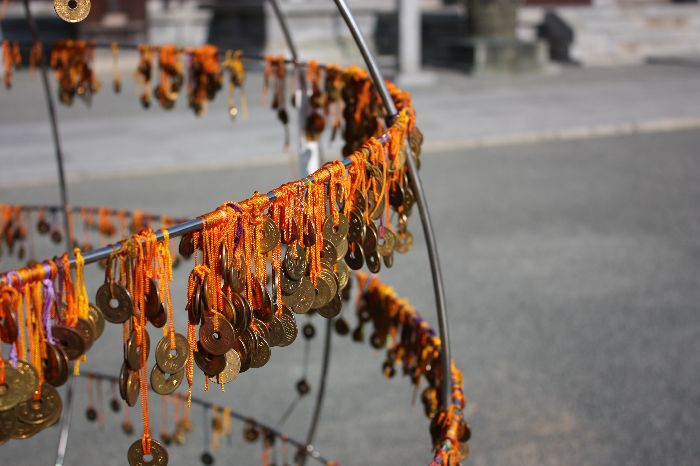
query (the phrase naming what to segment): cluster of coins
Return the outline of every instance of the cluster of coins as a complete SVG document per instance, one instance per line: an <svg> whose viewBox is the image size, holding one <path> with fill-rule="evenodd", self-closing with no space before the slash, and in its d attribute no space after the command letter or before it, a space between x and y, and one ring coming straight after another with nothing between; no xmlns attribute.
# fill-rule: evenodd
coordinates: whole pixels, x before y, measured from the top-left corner
<svg viewBox="0 0 700 466"><path fill-rule="evenodd" d="M2 52L2 57L4 68L4 84L6 89L10 89L12 86L12 74L13 68L17 69L21 66L22 62L21 50L18 41L12 43L6 39L1 42Z"/></svg>
<svg viewBox="0 0 700 466"><path fill-rule="evenodd" d="M154 95L161 107L167 110L174 108L177 99L180 91L184 83L184 66L181 51L174 45L160 47L159 56L159 67L161 76L159 84L155 88Z"/></svg>
<svg viewBox="0 0 700 466"><path fill-rule="evenodd" d="M89 105L93 95L98 92L101 86L92 68L92 63L94 56L94 47L84 40L60 40L53 43L50 58L50 66L55 72L58 84L58 93L59 101L66 105L72 105L75 95L80 97Z"/></svg>
<svg viewBox="0 0 700 466"><path fill-rule="evenodd" d="M447 442L446 454L457 460L450 463L443 462L438 464L458 464L466 459L469 450L467 443L471 436L471 430L463 415L463 410L465 402L462 390L462 377L456 367L452 366L453 380L445 382L442 377L440 359L441 344L435 333L406 300L399 297L392 288L385 285L376 277L369 279L367 275L359 273L359 296L356 312L360 328L371 323L372 331L369 338L370 345L376 349L386 349L386 358L383 364L383 372L386 377L394 377L396 373L396 366L400 364L403 375L408 376L417 390L424 379L428 384L421 392L421 399L426 417L430 420L430 433L437 456L443 454L443 447ZM441 406L439 395L442 383L450 383L452 388L453 405L448 409Z"/></svg>
<svg viewBox="0 0 700 466"><path fill-rule="evenodd" d="M189 105L196 115L201 115L205 113L207 108L208 102L213 100L222 86L223 80L220 64L218 60L218 48L212 45L205 45L194 49L191 53L190 72L190 77L188 95Z"/></svg>
<svg viewBox="0 0 700 466"><path fill-rule="evenodd" d="M41 347L40 356L43 384L36 370L28 361L19 360L11 367L5 363L4 372L5 381L0 387L0 445L10 439L26 439L55 424L61 415L62 403L60 396L54 387L63 386L69 375L68 360L76 360L84 355L101 335L104 329L104 319L99 309L90 304L87 318L78 317L75 327L62 324L53 324L49 333L53 336L40 343ZM11 345L16 343L20 331L11 311L3 304L0 332L0 339L4 343Z"/></svg>

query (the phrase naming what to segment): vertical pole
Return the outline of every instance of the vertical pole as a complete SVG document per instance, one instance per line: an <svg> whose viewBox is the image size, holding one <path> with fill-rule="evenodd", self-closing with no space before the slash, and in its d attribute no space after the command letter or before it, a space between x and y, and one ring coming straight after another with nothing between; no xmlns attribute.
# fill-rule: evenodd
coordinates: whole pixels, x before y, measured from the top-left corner
<svg viewBox="0 0 700 466"><path fill-rule="evenodd" d="M60 141L57 118L49 81L46 60L42 55L41 64L41 77L51 128L58 174L58 180L63 218L66 246L68 253L72 248L72 232L70 226L68 200L64 168L63 155ZM73 377L67 383L64 405L65 412L61 422L61 429L55 466L62 466L65 456L72 415L73 385ZM28 0L23 0L25 14L35 43L41 41L38 26L32 14Z"/></svg>
<svg viewBox="0 0 700 466"><path fill-rule="evenodd" d="M421 27L420 12L418 0L398 0L399 50L399 73L405 77L415 76L420 72L421 62Z"/></svg>
<svg viewBox="0 0 700 466"><path fill-rule="evenodd" d="M451 403L451 354L448 330L448 321L443 283L436 242L428 207L420 178L408 144L407 145L408 156L407 161L408 172L416 198L427 247L435 296L439 332L442 345L441 358L442 379L441 394L442 407L447 408ZM339 10L352 34L363 57L378 93L382 99L390 118L395 117L397 110L375 60L345 0L334 0Z"/></svg>

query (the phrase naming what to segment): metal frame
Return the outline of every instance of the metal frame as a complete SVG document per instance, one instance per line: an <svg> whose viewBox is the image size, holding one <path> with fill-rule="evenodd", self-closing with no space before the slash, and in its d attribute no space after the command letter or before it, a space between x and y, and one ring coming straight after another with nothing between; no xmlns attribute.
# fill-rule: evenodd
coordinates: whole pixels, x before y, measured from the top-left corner
<svg viewBox="0 0 700 466"><path fill-rule="evenodd" d="M447 408L451 403L450 383L451 377L451 351L449 339L445 293L436 242L425 194L411 152L409 143L407 146L407 165L409 177L415 194L428 251L435 297L439 331L442 346L441 357L442 378L441 395L442 407ZM354 39L362 55L376 89L382 100L388 115L389 123L396 117L397 111L377 64L351 11L344 0L334 0ZM50 91L45 62L42 61L42 77L50 118L58 168L62 204L64 211L64 222L67 235L68 249L70 249L70 227L67 214L68 206L63 159L54 106ZM307 436L307 442L304 448L309 454L314 451L311 445L321 413L330 358L332 328L330 319L326 325L321 376L314 412ZM303 124L306 107L306 82L299 64L298 53L285 18L276 0L269 0L282 30L294 63L303 97L300 106L300 124ZM194 219L168 229L172 238L200 229L203 222L199 219ZM61 466L64 458L71 418L70 411L62 424L58 455L56 465ZM113 251L113 245L84 254L85 263L96 262L108 256ZM30 10L28 0L23 0L35 41L39 41L38 29ZM69 385L66 405L70 409L73 388ZM158 232L157 237L162 241L162 233ZM275 196L271 193L267 193L271 199Z"/></svg>

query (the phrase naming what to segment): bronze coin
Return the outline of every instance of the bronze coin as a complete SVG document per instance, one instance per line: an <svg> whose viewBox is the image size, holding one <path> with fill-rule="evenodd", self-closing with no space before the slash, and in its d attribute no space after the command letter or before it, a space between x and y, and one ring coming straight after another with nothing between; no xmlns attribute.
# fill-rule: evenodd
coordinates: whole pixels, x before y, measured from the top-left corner
<svg viewBox="0 0 700 466"><path fill-rule="evenodd" d="M142 440L138 439L128 448L127 458L130 466L167 466L169 458L167 451L159 442L153 439L150 440L150 447L151 451L149 460L145 460L145 454L143 450Z"/></svg>
<svg viewBox="0 0 700 466"><path fill-rule="evenodd" d="M48 384L43 384L41 388L41 397L37 400L30 399L15 406L15 412L18 421L28 424L37 425L44 425L55 418L56 414L61 412L62 408L62 401L60 396L54 387Z"/></svg>
<svg viewBox="0 0 700 466"><path fill-rule="evenodd" d="M179 253L183 258L187 259L193 255L195 250L194 247L193 237L191 233L187 233L181 237L178 248Z"/></svg>
<svg viewBox="0 0 700 466"><path fill-rule="evenodd" d="M324 236L329 236L333 234L338 234L341 238L345 238L349 233L349 222L347 217L343 213L339 213L339 221L337 225L334 225L333 217L329 216L324 223L323 230Z"/></svg>
<svg viewBox="0 0 700 466"><path fill-rule="evenodd" d="M131 407L135 406L138 400L139 395L140 391L140 377L138 372L128 370L126 382L126 396L125 400L127 404Z"/></svg>
<svg viewBox="0 0 700 466"><path fill-rule="evenodd" d="M210 381L219 384L225 384L234 380L240 372L241 366L241 357L235 349L230 349L225 355L225 359L226 363L224 369L217 375L210 378Z"/></svg>
<svg viewBox="0 0 700 466"><path fill-rule="evenodd" d="M148 279L149 286L148 291L144 296L145 306L145 312L146 318L150 320L157 315L160 311L162 307L161 300L158 293L158 289L157 284L153 278Z"/></svg>
<svg viewBox="0 0 700 466"><path fill-rule="evenodd" d="M310 310L314 302L316 295L316 291L310 280L308 278L304 277L302 284L298 292L294 295L298 301L293 305L291 307L294 312L298 314L304 314Z"/></svg>
<svg viewBox="0 0 700 466"><path fill-rule="evenodd" d="M255 368L259 368L264 366L269 361L271 354L270 347L268 341L256 330L254 330L257 336L255 350L252 355L251 363L251 367Z"/></svg>
<svg viewBox="0 0 700 466"><path fill-rule="evenodd" d="M342 306L342 302L340 297L337 293L334 298L330 302L323 306L317 309L318 314L325 318L333 318L340 314Z"/></svg>
<svg viewBox="0 0 700 466"><path fill-rule="evenodd" d="M340 261L335 264L334 271L338 279L338 289L344 289L347 285L349 281L350 277L350 271L348 265L344 261Z"/></svg>
<svg viewBox="0 0 700 466"><path fill-rule="evenodd" d="M201 286L197 285L195 287L194 293L192 294L191 301L187 306L188 315L188 319L191 324L195 325L199 324L201 317L201 310L200 306L201 298Z"/></svg>
<svg viewBox="0 0 700 466"><path fill-rule="evenodd" d="M27 424L19 421L15 421L14 428L12 435L13 439L23 440L31 437L37 433L41 431L43 426L39 424ZM14 416L14 411L12 411L12 412Z"/></svg>
<svg viewBox="0 0 700 466"><path fill-rule="evenodd" d="M298 290L301 285L301 280L294 280L287 276L286 272L280 273L280 286L282 293L286 295L290 295L294 294Z"/></svg>
<svg viewBox="0 0 700 466"><path fill-rule="evenodd" d="M288 346L295 341L298 333L298 330L294 315L289 308L285 307L283 311L281 319L284 330L284 336L282 340L279 344L280 347L284 347Z"/></svg>
<svg viewBox="0 0 700 466"><path fill-rule="evenodd" d="M42 360L42 364L45 380L48 383L56 387L63 385L67 381L68 375L68 359L61 347L46 343L46 358Z"/></svg>
<svg viewBox="0 0 700 466"><path fill-rule="evenodd" d="M189 352L189 345L186 337L176 332L174 336L175 342L175 348L171 351L170 344L170 337L166 335L158 342L155 352L155 357L157 365L163 372L171 374L178 372L184 368L186 364Z"/></svg>
<svg viewBox="0 0 700 466"><path fill-rule="evenodd" d="M306 255L306 250L297 244L288 247L282 264L284 271L289 278L297 281L302 279L305 275L307 266Z"/></svg>
<svg viewBox="0 0 700 466"><path fill-rule="evenodd" d="M367 224L365 236L363 243L362 248L366 256L372 252L376 251L378 242L378 233L376 227L372 221Z"/></svg>
<svg viewBox="0 0 700 466"><path fill-rule="evenodd" d="M382 257L382 260L384 264L387 268L389 268L393 267L394 261L394 256L393 252L390 254Z"/></svg>
<svg viewBox="0 0 700 466"><path fill-rule="evenodd" d="M115 283L105 283L97 291L95 300L103 315L106 320L112 323L123 323L131 317L133 312L133 302L129 291L125 288Z"/></svg>
<svg viewBox="0 0 700 466"><path fill-rule="evenodd" d="M104 330L105 324L105 320L101 310L94 304L90 303L88 310L88 317L92 322L95 328L95 340L99 339L102 334Z"/></svg>
<svg viewBox="0 0 700 466"><path fill-rule="evenodd" d="M167 322L167 316L164 304L160 304L159 312L155 315L149 318L149 320L154 327L159 328L164 327Z"/></svg>
<svg viewBox="0 0 700 466"><path fill-rule="evenodd" d="M142 354L142 345L138 345L138 335L136 331L132 331L126 347L126 361L129 367L133 371L137 371L143 367ZM146 358L147 360L150 353L150 337L147 331L143 329L141 337L145 339L146 347Z"/></svg>
<svg viewBox="0 0 700 466"><path fill-rule="evenodd" d="M350 241L361 243L364 239L366 226L361 212L355 209L350 212L348 223L349 225L347 239Z"/></svg>
<svg viewBox="0 0 700 466"><path fill-rule="evenodd" d="M78 317L75 329L79 334L85 343L85 347L84 352L87 352L91 347L94 342L96 333L96 329L93 324L91 320Z"/></svg>
<svg viewBox="0 0 700 466"><path fill-rule="evenodd" d="M215 328L214 322L214 318L206 318L200 327L199 332L199 336L200 342L205 351L213 355L222 355L232 348L235 339L235 335L233 327L226 319L218 318L218 328Z"/></svg>
<svg viewBox="0 0 700 466"><path fill-rule="evenodd" d="M18 360L16 364L15 368L22 376L23 386L22 390L25 394L22 400L22 402L29 400L37 389L38 388L39 378L37 372L31 364L22 360Z"/></svg>
<svg viewBox="0 0 700 466"><path fill-rule="evenodd" d="M160 395L168 395L174 392L181 384L185 377L185 370L184 368L177 372L173 373L166 373L160 370L159 366L155 365L152 369L150 376L150 382L151 386L156 393Z"/></svg>
<svg viewBox="0 0 700 466"><path fill-rule="evenodd" d="M232 303L236 313L236 323L234 328L236 335L241 335L249 324L252 318L252 310L249 303L245 297L235 292L232 295Z"/></svg>
<svg viewBox="0 0 700 466"><path fill-rule="evenodd" d="M0 444L1 444L12 438L13 433L15 428L16 418L14 410L7 410L5 411L0 411Z"/></svg>
<svg viewBox="0 0 700 466"><path fill-rule="evenodd" d="M253 315L265 321L270 319L272 312L272 308L271 299L266 287L258 280L253 280L251 289L252 293L252 301L251 306L253 309Z"/></svg>
<svg viewBox="0 0 700 466"><path fill-rule="evenodd" d="M334 262L335 263L342 260L345 256L347 252L349 247L349 243L347 239L345 238L335 245L337 253L337 256Z"/></svg>
<svg viewBox="0 0 700 466"><path fill-rule="evenodd" d="M353 270L360 270L364 264L364 252L360 244L356 242L350 242L348 249L344 259L348 267Z"/></svg>
<svg viewBox="0 0 700 466"><path fill-rule="evenodd" d="M225 368L226 362L225 357L222 355L216 356L208 354L201 346L200 341L197 344L197 350L194 354L194 360L197 365L207 377L213 377L220 373Z"/></svg>
<svg viewBox="0 0 700 466"><path fill-rule="evenodd" d="M377 252L382 256L386 256L392 253L394 250L396 242L396 236L392 230L387 227L384 227L383 232L383 238L381 234L379 236L379 242L377 246Z"/></svg>
<svg viewBox="0 0 700 466"><path fill-rule="evenodd" d="M284 339L285 335L284 334L285 331L282 319L276 315L273 315L268 324L269 326L270 338L269 343L271 347L279 346Z"/></svg>
<svg viewBox="0 0 700 466"><path fill-rule="evenodd" d="M272 250L280 241L280 233L279 228L277 225L269 216L265 215L259 228L260 236L258 243L262 253L265 254Z"/></svg>
<svg viewBox="0 0 700 466"><path fill-rule="evenodd" d="M317 309L329 303L337 292L337 285L333 277L333 273L325 269L322 269L318 276L318 277L315 289L315 297L312 306L313 309Z"/></svg>
<svg viewBox="0 0 700 466"><path fill-rule="evenodd" d="M408 252L411 248L413 244L413 236L410 231L405 231L405 232L398 234L396 244L395 250L400 253L404 253Z"/></svg>
<svg viewBox="0 0 700 466"><path fill-rule="evenodd" d="M84 354L86 345L85 341L78 332L77 330L63 325L52 325L52 335L65 352L69 360L75 360Z"/></svg>
<svg viewBox="0 0 700 466"><path fill-rule="evenodd" d="M240 258L241 265L238 268L235 260L232 260L232 265L228 269L227 277L228 279L228 283L231 287L234 292L239 293L243 292L245 288L246 274L246 270L245 261L243 257Z"/></svg>
<svg viewBox="0 0 700 466"><path fill-rule="evenodd" d="M14 408L25 398L26 394L24 382L22 374L17 370L6 365L5 368L5 384L0 386L0 411L6 411Z"/></svg>
<svg viewBox="0 0 700 466"><path fill-rule="evenodd" d="M238 353L241 363L240 373L247 371L250 367L250 362L251 360L250 353L246 347L243 336L242 338L238 338L234 346L234 350Z"/></svg>
<svg viewBox="0 0 700 466"><path fill-rule="evenodd" d="M379 254L376 250L371 253L365 255L365 262L366 260L368 270L373 273L378 273L381 269L381 259Z"/></svg>
<svg viewBox="0 0 700 466"><path fill-rule="evenodd" d="M321 258L329 261L334 264L337 260L338 255L336 247L328 239L324 238L323 245L321 252Z"/></svg>
<svg viewBox="0 0 700 466"><path fill-rule="evenodd" d="M128 367L125 360L122 365L120 371L118 382L120 397L124 400L126 400L126 394L128 374Z"/></svg>

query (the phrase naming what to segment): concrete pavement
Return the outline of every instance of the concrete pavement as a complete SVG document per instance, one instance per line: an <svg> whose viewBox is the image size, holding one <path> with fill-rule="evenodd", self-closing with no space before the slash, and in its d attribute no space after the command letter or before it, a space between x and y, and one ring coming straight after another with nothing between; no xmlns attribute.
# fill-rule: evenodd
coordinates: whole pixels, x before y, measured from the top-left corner
<svg viewBox="0 0 700 466"><path fill-rule="evenodd" d="M426 152L444 152L485 146L519 144L554 140L583 139L596 136L700 127L700 100L693 97L700 94L700 68L695 65L663 64L601 69L562 69L557 74L472 79L460 74L439 74L437 83L429 89L415 89L413 93L419 123L426 136ZM70 109L59 105L60 131L63 142L68 176L74 180L154 173L165 173L204 168L214 170L239 166L287 163L289 156L282 150L283 130L271 111L261 105L261 75L252 72L247 80L250 121L231 121L227 116L225 91L219 95L206 116L197 119L186 106L182 96L175 111L167 112L155 107L145 112L139 106L136 88L125 66L122 70L123 92L116 97L112 92L109 72L102 75L104 90L96 96L89 110L78 100ZM0 181L4 186L54 182L56 175L51 139L39 79L30 80L26 73L18 73L12 91L0 90ZM339 151L338 143L325 146L326 153L333 158Z"/></svg>
<svg viewBox="0 0 700 466"><path fill-rule="evenodd" d="M473 430L471 465L556 466L621 466L696 465L700 456L700 416L696 407L700 404L700 324L698 320L700 253L700 131L680 131L488 148L425 156L422 174L436 228L447 289L454 357L465 376L466 413ZM428 426L419 404L411 408L412 390L405 379L385 380L381 374L382 354L336 336L325 407L316 444L320 451L344 465L426 465L430 456ZM71 183L74 203L105 204L185 215L202 212L227 199L240 199L255 190L275 186L290 175L284 166L227 169ZM293 384L301 373L302 345L300 341L283 351L275 350L270 365L239 377L223 394L213 389L206 397L274 424L293 397ZM87 394L84 382L79 385L75 420L66 465L123 465L130 442L119 430L120 417L107 413L107 432L100 432L83 418ZM397 258L395 268L381 273L384 280L408 298L434 324L432 289L418 220L410 224L416 235L415 250ZM54 428L25 443L12 442L0 447L0 465L24 466L52 464L58 433ZM84 368L117 372L120 364L119 329L111 324ZM259 449L241 441L241 423L233 423L235 443L220 450L216 464L250 465L259 463ZM52 185L21 188L0 188L0 198L9 202L47 202L57 195ZM172 466L199 465L202 435L193 433L186 448L170 448ZM309 400L303 400L285 427L290 434L303 437L312 408ZM318 337L311 348L309 382L316 389L321 344ZM178 269L173 293L181 313L187 267ZM97 269L88 276L91 295L102 278ZM160 429L159 402L152 402L154 429ZM46 245L37 244L44 256L57 252ZM194 409L192 419L201 427L202 413ZM136 408L131 420L140 419Z"/></svg>

